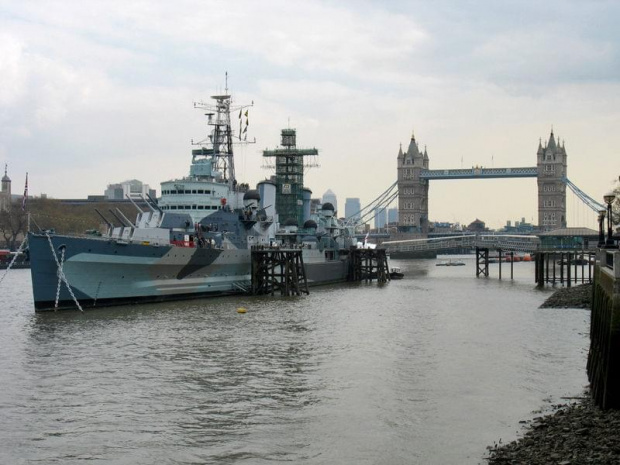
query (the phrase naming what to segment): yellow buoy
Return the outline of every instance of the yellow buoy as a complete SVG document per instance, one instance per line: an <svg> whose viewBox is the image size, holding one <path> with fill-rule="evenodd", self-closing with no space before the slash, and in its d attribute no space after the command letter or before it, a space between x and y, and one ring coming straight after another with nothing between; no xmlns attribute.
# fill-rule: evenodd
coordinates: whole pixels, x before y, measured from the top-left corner
<svg viewBox="0 0 620 465"><path fill-rule="evenodd" d="M238 309L237 307L237 313L246 313L247 311L247 309L243 307L239 307Z"/></svg>

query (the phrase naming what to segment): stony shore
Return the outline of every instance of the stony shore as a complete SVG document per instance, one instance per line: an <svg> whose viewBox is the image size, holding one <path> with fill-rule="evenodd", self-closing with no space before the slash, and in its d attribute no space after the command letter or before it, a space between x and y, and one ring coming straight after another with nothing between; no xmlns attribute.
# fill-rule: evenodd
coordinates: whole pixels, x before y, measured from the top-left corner
<svg viewBox="0 0 620 465"><path fill-rule="evenodd" d="M488 463L492 465L508 464L513 465L540 465L544 464L569 465L595 464L600 465L620 464L620 411L615 410L603 411L594 405L586 392L583 398L576 402L554 406L554 414L536 418L527 424L527 431L522 438L509 444L489 447Z"/></svg>
<svg viewBox="0 0 620 465"><path fill-rule="evenodd" d="M525 432L521 438L508 444L489 447L488 463L492 465L527 465L549 464L564 465L573 465L592 464L603 465L620 464L620 411L614 410L604 411L595 406L586 391L583 396L569 403L553 406L553 413L545 416L537 417L528 422L522 422L525 426ZM590 308L591 285L583 285L570 288L559 289L540 307L571 308Z"/></svg>
<svg viewBox="0 0 620 465"><path fill-rule="evenodd" d="M539 307L542 308L590 308L592 295L592 284L583 284L575 286L558 289Z"/></svg>

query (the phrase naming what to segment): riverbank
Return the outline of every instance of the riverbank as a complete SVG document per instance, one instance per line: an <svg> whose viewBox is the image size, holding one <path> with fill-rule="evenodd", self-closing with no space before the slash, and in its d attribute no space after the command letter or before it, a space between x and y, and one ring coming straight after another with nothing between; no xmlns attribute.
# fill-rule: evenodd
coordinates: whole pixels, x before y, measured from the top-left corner
<svg viewBox="0 0 620 465"><path fill-rule="evenodd" d="M562 288L553 293L539 308L591 308L592 290L592 284L588 283L571 287Z"/></svg>
<svg viewBox="0 0 620 465"><path fill-rule="evenodd" d="M577 402L554 406L555 412L549 415L536 418L527 425L527 431L521 439L505 445L489 447L488 464L493 465L519 464L536 465L543 464L576 465L586 464L609 465L620 463L620 411L614 410L604 411L595 406L590 398L589 393L585 393L583 398L579 398Z"/></svg>
<svg viewBox="0 0 620 465"><path fill-rule="evenodd" d="M553 412L548 415L534 418L531 422L522 422L526 429L522 438L507 444L490 446L487 460L490 465L519 464L535 465L540 464L560 464L564 465L597 464L603 465L620 463L620 411L612 410L604 411L594 405L588 391L572 402L553 406ZM591 283L578 286L559 289L542 304L540 308L590 308L592 291Z"/></svg>

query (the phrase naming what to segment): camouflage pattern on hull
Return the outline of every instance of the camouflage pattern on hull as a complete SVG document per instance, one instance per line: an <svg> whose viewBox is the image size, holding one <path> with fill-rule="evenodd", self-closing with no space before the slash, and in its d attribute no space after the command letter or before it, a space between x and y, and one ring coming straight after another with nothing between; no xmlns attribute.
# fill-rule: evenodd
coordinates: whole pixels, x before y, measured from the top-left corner
<svg viewBox="0 0 620 465"><path fill-rule="evenodd" d="M52 247L58 260L63 262L63 270L76 298L85 306L100 306L129 303L183 299L211 295L217 295L238 293L250 281L250 251L242 249L223 250L219 249L125 244L110 239L30 234L29 241L35 310L55 309L59 277ZM58 307L75 307L74 301L63 282L58 299ZM61 255L64 248L64 261Z"/></svg>
<svg viewBox="0 0 620 465"><path fill-rule="evenodd" d="M251 280L251 251L247 249L223 249L127 244L107 238L76 237L56 235L29 234L28 238L31 258L31 270L35 310L40 311L62 308L76 308L75 304L65 284L61 283L58 296L58 269L52 248L58 260L63 262L62 267L67 280L75 296L84 308L189 299L213 296L239 294L250 288ZM321 263L306 263L305 267L308 284L312 286L345 281L348 273L348 260L335 260Z"/></svg>

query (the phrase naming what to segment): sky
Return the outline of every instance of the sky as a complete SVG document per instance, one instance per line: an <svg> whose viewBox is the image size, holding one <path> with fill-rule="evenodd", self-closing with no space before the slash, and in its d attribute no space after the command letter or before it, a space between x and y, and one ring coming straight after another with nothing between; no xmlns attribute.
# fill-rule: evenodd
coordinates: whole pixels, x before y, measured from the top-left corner
<svg viewBox="0 0 620 465"><path fill-rule="evenodd" d="M477 166L512 167L535 166L539 140L546 142L552 129L568 150L568 178L597 201L618 183L620 165L620 1L525 0L511 1L322 0L175 0L93 0L0 0L0 162L8 164L14 193L21 191L28 171L30 195L82 199L91 194L102 194L108 184L136 178L159 190L159 182L188 175L192 141L206 137L206 120L192 105L224 90L226 73L235 104L255 102L249 113L249 136L257 142L236 148L236 178L253 185L273 174L263 167L262 151L279 145L281 128L297 128L297 146L318 148L320 166L308 169L305 182L317 198L330 188L337 196L342 215L346 197L359 197L365 206L396 181L396 159L401 143L406 150L412 134L429 153L431 170ZM429 220L469 223L478 218L494 229L514 220L537 221L536 179L430 181ZM567 197L568 226L595 226L594 215L570 193Z"/></svg>

